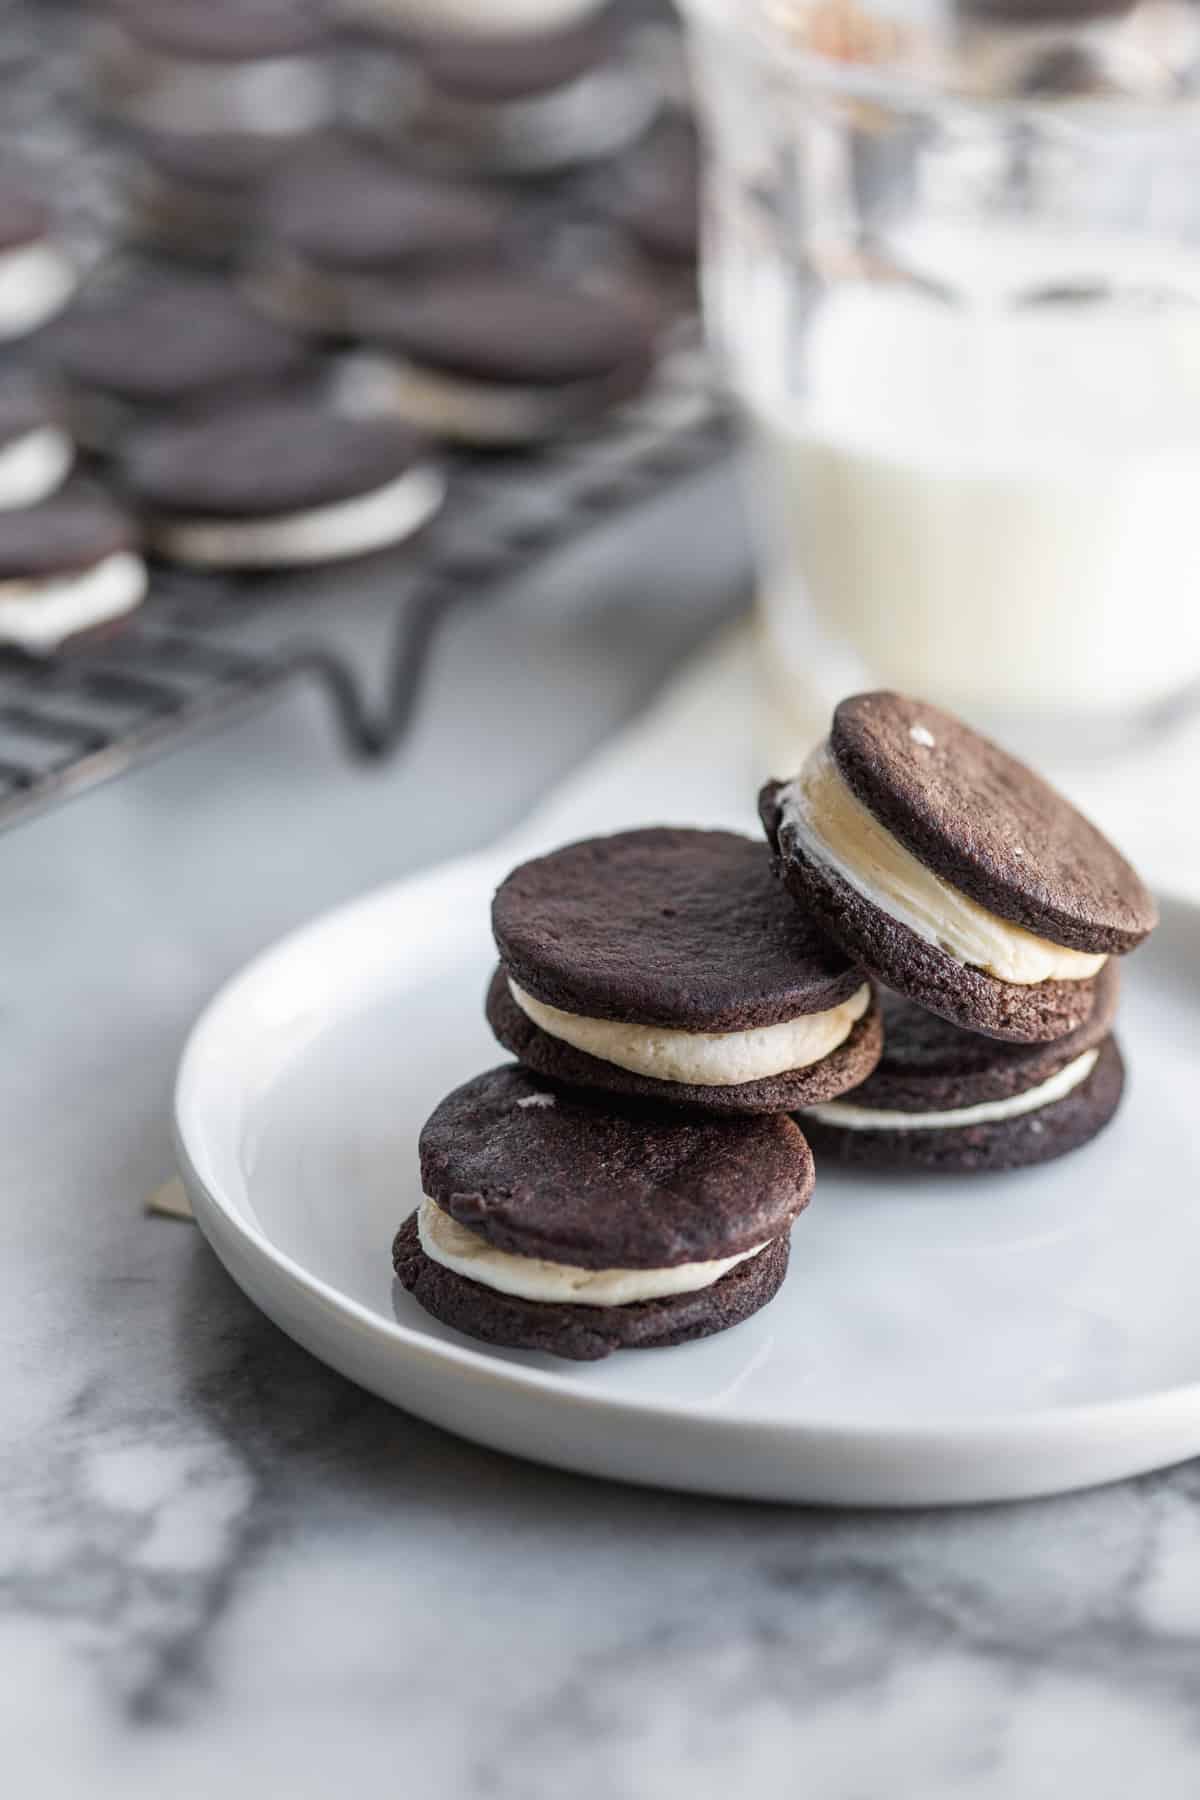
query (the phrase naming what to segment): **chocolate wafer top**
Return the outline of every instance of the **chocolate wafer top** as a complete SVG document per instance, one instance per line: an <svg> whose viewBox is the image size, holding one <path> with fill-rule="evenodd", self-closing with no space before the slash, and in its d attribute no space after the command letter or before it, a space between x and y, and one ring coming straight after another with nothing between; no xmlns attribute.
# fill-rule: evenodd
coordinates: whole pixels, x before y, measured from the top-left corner
<svg viewBox="0 0 1200 1800"><path fill-rule="evenodd" d="M714 1121L664 1108L618 1106L610 1097L600 1102L559 1089L514 1064L484 1073L451 1093L434 1111L420 1137L423 1190L452 1216L503 1251L591 1268L658 1268L733 1256L782 1235L809 1200L814 1180L811 1153L797 1125L784 1115Z"/></svg>
<svg viewBox="0 0 1200 1800"><path fill-rule="evenodd" d="M279 165L265 186L258 213L269 236L301 257L342 268L361 270L387 269L438 258L456 259L498 252L511 217L511 207L497 194L463 184L423 177L364 147L334 139L322 139Z"/></svg>
<svg viewBox="0 0 1200 1800"><path fill-rule="evenodd" d="M356 300L349 307L348 327L353 334L445 372L485 381L547 386L604 377L650 357L656 326L650 308L629 296L586 292L528 271L467 272L438 275Z"/></svg>
<svg viewBox="0 0 1200 1800"><path fill-rule="evenodd" d="M44 333L45 354L75 381L142 404L164 404L201 397L220 386L250 381L264 384L298 367L309 353L299 337L253 313L227 284L210 277L166 277L118 288L98 299L80 304Z"/></svg>
<svg viewBox="0 0 1200 1800"><path fill-rule="evenodd" d="M138 531L132 519L106 499L86 489L70 489L33 507L0 512L0 581L37 580L82 572L109 556L138 548Z"/></svg>
<svg viewBox="0 0 1200 1800"><path fill-rule="evenodd" d="M518 867L499 888L493 903L493 930L504 965L522 988L547 1003L591 1018L614 1019L700 1032L729 1032L756 1028L836 1006L857 990L864 978L773 879L767 846L732 833L653 827L578 843Z"/></svg>
<svg viewBox="0 0 1200 1800"><path fill-rule="evenodd" d="M838 768L855 795L925 866L993 913L1055 943L1088 952L1124 952L1136 945L1157 924L1156 904L1132 867L1100 831L1034 771L955 717L921 701L884 690L843 700L835 712L829 745Z"/></svg>

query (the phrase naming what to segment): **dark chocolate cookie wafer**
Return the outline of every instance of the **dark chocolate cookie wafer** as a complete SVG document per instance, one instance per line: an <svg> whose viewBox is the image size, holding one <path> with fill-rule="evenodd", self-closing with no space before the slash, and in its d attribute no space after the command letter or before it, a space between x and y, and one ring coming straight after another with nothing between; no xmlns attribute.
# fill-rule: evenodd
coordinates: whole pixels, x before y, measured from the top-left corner
<svg viewBox="0 0 1200 1800"><path fill-rule="evenodd" d="M260 196L257 221L272 245L322 270L383 275L417 271L426 266L495 256L511 226L513 209L500 193L415 173L368 147L348 139L321 137L273 171Z"/></svg>
<svg viewBox="0 0 1200 1800"><path fill-rule="evenodd" d="M1072 1031L1092 1014L1095 978L1107 956L1132 948L1156 923L1153 901L1130 866L1095 828L1030 770L947 714L895 694L872 694L841 703L832 733L791 783L769 783L760 796L760 812L784 882L812 916L872 973L919 1004L969 1029L1019 1041L1050 1040Z"/></svg>
<svg viewBox="0 0 1200 1800"><path fill-rule="evenodd" d="M97 299L82 302L43 334L42 351L66 382L79 435L90 444L107 443L154 413L206 406L272 386L301 369L310 353L302 338L255 314L228 284L212 277L169 277L120 286Z"/></svg>
<svg viewBox="0 0 1200 1800"><path fill-rule="evenodd" d="M865 1078L879 1056L879 1028L869 982L774 884L764 846L732 833L653 827L581 842L518 867L502 884L493 902L493 927L502 967L489 996L488 1017L501 1041L533 1066L574 1084L726 1111L770 1111L841 1092Z"/></svg>
<svg viewBox="0 0 1200 1800"><path fill-rule="evenodd" d="M201 0L109 0L109 19L141 46L174 58L221 63L263 59L291 55L318 47L327 34L321 8L309 0Z"/></svg>
<svg viewBox="0 0 1200 1800"><path fill-rule="evenodd" d="M371 343L403 354L421 366L484 383L552 388L612 377L620 370L643 374L651 356L655 318L640 297L586 292L527 270L494 270L487 274L447 272L408 287L378 291L365 297L351 320L356 335Z"/></svg>
<svg viewBox="0 0 1200 1800"><path fill-rule="evenodd" d="M560 89L602 66L612 55L618 40L612 17L605 13L550 30L513 32L477 31L421 35L415 49L426 78L435 92L459 101L489 104L525 99Z"/></svg>
<svg viewBox="0 0 1200 1800"><path fill-rule="evenodd" d="M421 1133L420 1154L424 1201L419 1215L402 1230L395 1247L397 1274L423 1305L447 1322L486 1340L592 1358L617 1347L681 1342L734 1324L771 1298L784 1274L788 1232L813 1191L812 1160L801 1131L785 1116L725 1122L568 1093L511 1064L476 1077L442 1101Z"/></svg>
<svg viewBox="0 0 1200 1800"><path fill-rule="evenodd" d="M910 1113L870 1105L858 1095L799 1116L818 1158L897 1171L918 1169L952 1174L1013 1169L1056 1159L1088 1143L1110 1122L1119 1105L1124 1087L1124 1066L1115 1039L1108 1035L1099 1046L1072 1059L1048 1080L1007 1100Z"/></svg>

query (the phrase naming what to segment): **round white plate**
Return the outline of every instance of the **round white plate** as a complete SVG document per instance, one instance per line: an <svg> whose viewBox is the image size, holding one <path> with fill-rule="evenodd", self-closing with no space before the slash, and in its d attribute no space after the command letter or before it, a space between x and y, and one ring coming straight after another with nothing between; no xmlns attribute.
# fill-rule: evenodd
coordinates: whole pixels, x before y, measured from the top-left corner
<svg viewBox="0 0 1200 1800"><path fill-rule="evenodd" d="M403 1408L485 1444L564 1467L632 1481L778 1500L914 1504L1026 1497L1110 1480L1200 1454L1200 908L1173 902L1156 937L1128 964L1120 1031L1131 1073L1118 1120L1090 1147L1046 1168L963 1180L820 1175L816 1199L795 1230L790 1275L778 1299L745 1326L700 1344L574 1366L529 1353L489 1351L430 1320L393 1281L388 1250L396 1227L418 1202L417 1137L423 1119L448 1088L501 1059L481 1015L491 961L487 901L506 864L481 856L370 896L312 925L256 961L212 1002L190 1037L177 1082L176 1119L182 1170L202 1229L237 1283L289 1334L336 1369Z"/></svg>

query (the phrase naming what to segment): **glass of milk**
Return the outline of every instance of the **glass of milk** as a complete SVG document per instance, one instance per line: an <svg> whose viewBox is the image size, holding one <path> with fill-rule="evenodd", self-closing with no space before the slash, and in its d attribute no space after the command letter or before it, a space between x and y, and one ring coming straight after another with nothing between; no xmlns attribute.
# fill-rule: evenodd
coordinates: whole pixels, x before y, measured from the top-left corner
<svg viewBox="0 0 1200 1800"><path fill-rule="evenodd" d="M842 693L884 684L918 692L1031 746L1099 750L1161 723L1200 696L1200 25L1190 1L971 0L967 7L912 0L903 8L851 0L684 0L710 153L704 298L712 334L749 424L749 490L760 539L759 609L764 682L801 747Z"/></svg>

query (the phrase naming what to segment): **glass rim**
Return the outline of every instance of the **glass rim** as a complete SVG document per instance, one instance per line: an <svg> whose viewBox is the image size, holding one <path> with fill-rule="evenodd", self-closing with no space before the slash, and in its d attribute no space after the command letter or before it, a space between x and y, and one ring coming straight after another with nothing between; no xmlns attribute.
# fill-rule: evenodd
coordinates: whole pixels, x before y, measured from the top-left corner
<svg viewBox="0 0 1200 1800"><path fill-rule="evenodd" d="M1200 95L1190 94L1153 100L1108 95L1094 98L1021 96L975 92L938 79L937 69L923 70L911 64L852 62L797 44L771 32L758 7L743 0L675 0L693 42L710 32L719 34L733 56L792 83L797 90L813 89L845 98L916 112L938 111L971 117L1025 121L1062 136L1126 135L1148 137L1200 138ZM1062 20L1063 30L1070 29L1070 20Z"/></svg>

